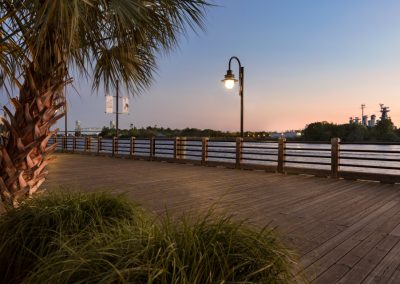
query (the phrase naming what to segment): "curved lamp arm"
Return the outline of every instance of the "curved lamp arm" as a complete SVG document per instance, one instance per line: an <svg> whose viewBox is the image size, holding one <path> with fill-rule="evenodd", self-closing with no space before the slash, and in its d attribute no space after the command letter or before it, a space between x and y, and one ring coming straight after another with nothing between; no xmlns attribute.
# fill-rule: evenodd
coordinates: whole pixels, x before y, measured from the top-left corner
<svg viewBox="0 0 400 284"><path fill-rule="evenodd" d="M231 63L234 58L238 63L239 65L239 70L242 66L241 63L238 57L234 56L232 56L229 61L229 65L228 66L229 70L231 70Z"/></svg>

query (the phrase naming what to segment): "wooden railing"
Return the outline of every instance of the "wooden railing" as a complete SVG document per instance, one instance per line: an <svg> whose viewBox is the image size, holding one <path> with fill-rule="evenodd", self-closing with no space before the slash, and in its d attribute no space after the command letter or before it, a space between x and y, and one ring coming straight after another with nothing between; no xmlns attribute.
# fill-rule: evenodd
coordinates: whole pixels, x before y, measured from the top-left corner
<svg viewBox="0 0 400 284"><path fill-rule="evenodd" d="M85 136L81 137L71 136L57 136L50 140L50 143L58 143L57 152L88 153L157 161L163 161L191 163L207 166L222 166L240 169L255 169L288 174L307 174L337 178L373 180L390 183L400 183L400 143L342 143L339 138L334 138L330 142L307 142L287 141L283 138L276 141L253 141L240 138L235 139L187 138L186 137L138 139L134 138L106 138Z"/></svg>

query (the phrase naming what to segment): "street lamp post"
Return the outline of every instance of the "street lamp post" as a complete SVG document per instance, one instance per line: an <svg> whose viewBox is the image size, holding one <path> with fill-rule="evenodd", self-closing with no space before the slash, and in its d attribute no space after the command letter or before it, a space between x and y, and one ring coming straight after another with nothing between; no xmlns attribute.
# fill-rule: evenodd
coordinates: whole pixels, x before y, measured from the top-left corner
<svg viewBox="0 0 400 284"><path fill-rule="evenodd" d="M119 80L117 80L116 83L116 136L118 139L119 133Z"/></svg>
<svg viewBox="0 0 400 284"><path fill-rule="evenodd" d="M116 92L115 96L110 95L106 94L106 113L109 114L115 114L115 122L116 122L115 126L116 132L114 136L119 137L120 132L119 123L119 115L122 114L128 114L129 112L129 106L128 97L125 97L121 96L120 98L119 89L119 80L116 80L116 82L115 86ZM121 97L122 99L123 106L122 108L122 112L120 112L119 104L120 100ZM115 113L114 110L114 97L115 99ZM110 129L114 126L110 125Z"/></svg>
<svg viewBox="0 0 400 284"><path fill-rule="evenodd" d="M65 94L65 98L64 113L64 123L65 133L65 137L69 136L68 135L68 118L67 113L68 115L67 108L67 99Z"/></svg>
<svg viewBox="0 0 400 284"><path fill-rule="evenodd" d="M240 135L243 139L244 136L243 131L243 112L244 108L243 105L244 83L244 67L242 66L240 61L238 57L234 56L230 58L227 72L222 81L227 89L232 89L234 86L235 82L239 82L239 94L241 102L240 117ZM234 75L231 69L231 63L234 58L238 63L239 65L239 80L236 80Z"/></svg>

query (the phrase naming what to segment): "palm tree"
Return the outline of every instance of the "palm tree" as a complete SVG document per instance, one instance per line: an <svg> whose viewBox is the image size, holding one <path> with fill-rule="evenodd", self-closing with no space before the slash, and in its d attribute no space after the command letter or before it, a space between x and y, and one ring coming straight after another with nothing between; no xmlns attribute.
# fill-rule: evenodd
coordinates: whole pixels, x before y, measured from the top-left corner
<svg viewBox="0 0 400 284"><path fill-rule="evenodd" d="M155 68L157 56L170 50L177 44L178 37L189 28L202 28L205 10L210 4L204 0L24 0L1 0L0 5L0 83L3 87L3 93L9 95L14 111L4 107L7 118L4 122L8 135L0 145L0 197L3 205L16 207L22 199L35 193L44 181L47 174L46 167L50 161L49 154L55 149L55 145L48 146L48 140L58 132L50 129L64 114L64 90L73 80L71 74L78 74L91 81L94 89L103 88L108 91L116 86L117 79L123 81L127 89L137 92L141 91L150 85ZM12 97L13 90L17 91L18 97Z"/></svg>

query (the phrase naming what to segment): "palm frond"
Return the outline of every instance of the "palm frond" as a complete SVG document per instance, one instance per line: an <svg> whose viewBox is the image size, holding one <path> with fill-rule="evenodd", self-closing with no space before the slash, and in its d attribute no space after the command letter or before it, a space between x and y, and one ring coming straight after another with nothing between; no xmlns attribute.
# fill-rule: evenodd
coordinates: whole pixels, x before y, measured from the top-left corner
<svg viewBox="0 0 400 284"><path fill-rule="evenodd" d="M66 68L73 68L85 75L89 79L93 79L93 87L98 88L104 84L105 89L115 86L116 80L124 81L130 89L141 90L149 86L152 79L152 75L157 66L155 59L158 53L167 52L177 45L179 35L184 34L188 28L193 29L204 27L203 23L205 10L210 4L203 0L97 0L38 0L20 1L4 0L0 5L4 12L0 14L0 22L2 37L8 37L8 42L15 44L23 55L0 52L0 68L5 76L10 72L5 72L12 58L14 66L20 66L31 60L39 70L50 69L61 62L65 62ZM10 46L3 46L9 50ZM92 77L90 71L95 72Z"/></svg>

